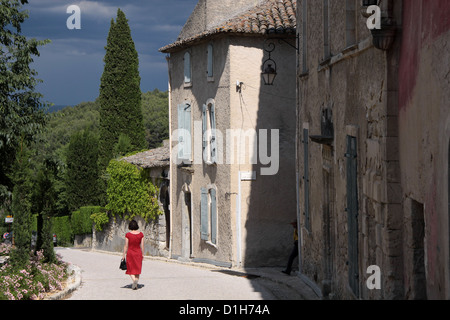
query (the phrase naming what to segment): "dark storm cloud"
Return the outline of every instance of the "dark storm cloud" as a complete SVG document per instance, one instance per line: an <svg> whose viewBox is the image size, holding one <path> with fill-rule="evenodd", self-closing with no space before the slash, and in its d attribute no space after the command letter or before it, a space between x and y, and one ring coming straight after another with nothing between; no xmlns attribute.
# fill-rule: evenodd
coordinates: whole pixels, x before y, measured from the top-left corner
<svg viewBox="0 0 450 320"><path fill-rule="evenodd" d="M52 43L40 48L41 56L35 59L34 68L39 72L39 78L45 82L37 88L44 96L45 100L58 104L76 104L83 101L93 101L98 95L100 79L103 70L103 60L106 42L111 20L116 17L118 7L125 12L139 56L140 62L141 87L143 92L154 89L167 90L167 67L164 55L158 52L159 48L175 41L180 31L196 4L198 0L111 0L107 1L45 0L31 0L23 8L28 10L30 15L23 28L23 33L31 38L44 39L50 39ZM69 5L78 5L81 10L81 30L69 30L66 26L66 22L70 15L66 11Z"/></svg>

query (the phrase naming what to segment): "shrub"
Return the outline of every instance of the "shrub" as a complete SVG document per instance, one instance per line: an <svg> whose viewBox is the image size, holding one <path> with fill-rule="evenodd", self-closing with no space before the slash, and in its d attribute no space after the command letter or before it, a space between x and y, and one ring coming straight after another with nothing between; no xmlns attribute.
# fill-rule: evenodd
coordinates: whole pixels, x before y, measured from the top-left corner
<svg viewBox="0 0 450 320"><path fill-rule="evenodd" d="M73 235L78 235L87 234L92 232L92 226L93 220L91 219L91 215L105 209L99 206L88 206L86 207L82 207L78 210L72 213L71 219L72 231Z"/></svg>
<svg viewBox="0 0 450 320"><path fill-rule="evenodd" d="M90 218L94 223L95 229L98 231L102 231L105 224L109 223L109 216L105 209L103 207L102 210L98 212L94 213L90 216Z"/></svg>
<svg viewBox="0 0 450 320"><path fill-rule="evenodd" d="M106 209L115 215L118 215L127 220L131 220L135 216L140 216L146 220L153 219L162 214L157 198L158 188L152 184L149 177L146 175L144 170L140 169L134 165L123 161L111 160L106 171L109 175L107 191L108 202Z"/></svg>
<svg viewBox="0 0 450 320"><path fill-rule="evenodd" d="M73 234L70 221L70 216L63 216L59 217L53 217L53 227L52 231L57 237L58 245L67 246L71 246L73 242Z"/></svg>
<svg viewBox="0 0 450 320"><path fill-rule="evenodd" d="M26 264L24 268L15 268L11 265L7 263L0 267L0 300L36 300L45 298L45 293L49 293L56 290L61 290L64 282L68 276L66 263L62 262L61 258L57 255L57 263L44 263L43 251L38 251L36 255Z"/></svg>

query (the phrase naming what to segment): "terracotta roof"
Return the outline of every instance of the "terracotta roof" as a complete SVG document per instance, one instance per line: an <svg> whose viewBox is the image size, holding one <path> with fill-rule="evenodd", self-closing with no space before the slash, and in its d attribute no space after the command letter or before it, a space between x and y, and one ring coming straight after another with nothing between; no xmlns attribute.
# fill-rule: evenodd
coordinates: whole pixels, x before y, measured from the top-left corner
<svg viewBox="0 0 450 320"><path fill-rule="evenodd" d="M259 34L263 35L272 34L296 34L296 18L297 0L267 0L259 5L233 18L214 28L189 38L184 39L180 39L175 42L158 50L165 53L174 51L178 48L190 45L207 37L217 34L225 33L244 34Z"/></svg>
<svg viewBox="0 0 450 320"><path fill-rule="evenodd" d="M128 162L142 168L148 168L165 167L170 165L170 151L168 143L165 142L163 147L153 149L143 152L127 157L122 158L121 160Z"/></svg>

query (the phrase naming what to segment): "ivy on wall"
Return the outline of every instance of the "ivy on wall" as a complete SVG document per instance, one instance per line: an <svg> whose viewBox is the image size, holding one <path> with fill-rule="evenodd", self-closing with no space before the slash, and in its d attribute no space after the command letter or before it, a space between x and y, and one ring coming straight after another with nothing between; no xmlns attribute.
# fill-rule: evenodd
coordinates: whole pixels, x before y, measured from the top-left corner
<svg viewBox="0 0 450 320"><path fill-rule="evenodd" d="M146 175L144 170L140 169L134 165L123 161L111 160L107 168L108 178L107 195L108 203L105 208L114 215L118 215L126 220L130 220L139 215L147 221L152 220L163 213L161 212L157 198L159 191L157 187L153 185L149 177Z"/></svg>

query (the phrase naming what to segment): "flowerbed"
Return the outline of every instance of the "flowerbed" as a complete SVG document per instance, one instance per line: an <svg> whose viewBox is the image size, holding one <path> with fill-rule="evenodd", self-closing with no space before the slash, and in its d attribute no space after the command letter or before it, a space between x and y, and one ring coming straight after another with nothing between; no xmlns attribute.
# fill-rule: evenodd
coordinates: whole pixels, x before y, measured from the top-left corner
<svg viewBox="0 0 450 320"><path fill-rule="evenodd" d="M56 255L57 259L57 263L43 263L43 251L39 251L29 262L24 269L16 269L7 263L0 267L0 300L40 300L44 298L47 293L63 289L63 283L68 277L67 268L67 264L62 261L60 256ZM10 251L4 248L4 245L0 245L0 252Z"/></svg>

